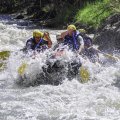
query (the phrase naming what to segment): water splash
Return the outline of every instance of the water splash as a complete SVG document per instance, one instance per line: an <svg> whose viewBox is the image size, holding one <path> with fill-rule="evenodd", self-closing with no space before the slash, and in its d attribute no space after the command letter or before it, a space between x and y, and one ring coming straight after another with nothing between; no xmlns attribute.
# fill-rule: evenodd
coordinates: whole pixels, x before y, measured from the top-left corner
<svg viewBox="0 0 120 120"><path fill-rule="evenodd" d="M90 81L84 84L80 83L76 78L70 81L66 78L62 84L58 86L47 85L43 85L32 87L21 87L16 85L15 82L16 71L19 65L24 61L22 58L23 54L21 53L18 54L13 52L8 61L8 69L4 71L0 72L0 120L13 120L17 119L18 120L40 120L38 119L45 120L114 120L114 119L118 120L120 115L120 73L120 61L113 64L105 64L100 66L89 62L89 61L84 64L90 71L92 76ZM18 51L18 49L23 47L25 43L25 40L31 36L32 30L20 29L13 25L7 25L0 22L0 44L1 50L5 50ZM42 65L37 61L46 60L44 55L40 58L36 60L38 66ZM55 41L55 35L51 35L52 40ZM66 55L66 59L71 59L69 52L67 57ZM49 32L54 33L54 30Z"/></svg>

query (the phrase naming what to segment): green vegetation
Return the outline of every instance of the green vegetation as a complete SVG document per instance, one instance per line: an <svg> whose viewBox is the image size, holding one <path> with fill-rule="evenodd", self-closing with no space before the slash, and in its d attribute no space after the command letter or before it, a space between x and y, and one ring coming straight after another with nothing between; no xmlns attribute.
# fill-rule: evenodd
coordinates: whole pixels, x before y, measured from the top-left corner
<svg viewBox="0 0 120 120"><path fill-rule="evenodd" d="M111 7L113 12L120 13L120 0L111 0L110 3L110 7Z"/></svg>
<svg viewBox="0 0 120 120"><path fill-rule="evenodd" d="M89 25L87 26L91 26L95 28L98 28L103 21L112 14L115 13L120 13L120 0L96 0L96 2L92 3L87 3L86 7L85 5L83 9L79 9L77 13L74 18L76 22L80 22Z"/></svg>
<svg viewBox="0 0 120 120"><path fill-rule="evenodd" d="M111 13L112 15L112 11L109 6L110 2L110 0L104 0L102 1L97 1L94 3L87 4L84 8L79 10L76 15L75 17L76 21L76 22L80 22L86 24L90 26L94 26L92 27L96 28L100 25L103 20L104 20L109 16L110 16Z"/></svg>

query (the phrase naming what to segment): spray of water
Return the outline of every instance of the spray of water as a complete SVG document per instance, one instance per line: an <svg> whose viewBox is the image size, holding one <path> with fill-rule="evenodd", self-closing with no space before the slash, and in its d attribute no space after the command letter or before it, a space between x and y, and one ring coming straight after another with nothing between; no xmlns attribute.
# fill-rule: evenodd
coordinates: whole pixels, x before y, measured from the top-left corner
<svg viewBox="0 0 120 120"><path fill-rule="evenodd" d="M42 85L31 87L24 87L16 85L17 75L17 70L21 63L26 61L30 64L26 71L26 75L32 80L35 77L38 70L41 71L41 66L45 65L46 58L46 54L40 54L35 60L27 58L24 59L24 54L18 51L25 45L25 41L32 35L32 30L20 29L13 25L7 25L0 22L0 50L8 50L13 51L10 57L7 62L8 62L6 70L0 72L0 119L3 120L61 120L119 120L120 112L120 81L119 83L120 77L120 60L113 64L111 63L101 65L97 65L88 61L84 63L89 70L91 74L91 78L89 82L82 84L76 77L70 82L67 77L62 84L57 86L49 85ZM66 61L71 59L72 53L68 53L64 56ZM52 40L55 41L55 35L51 35ZM54 33L54 31L50 31L50 33Z"/></svg>

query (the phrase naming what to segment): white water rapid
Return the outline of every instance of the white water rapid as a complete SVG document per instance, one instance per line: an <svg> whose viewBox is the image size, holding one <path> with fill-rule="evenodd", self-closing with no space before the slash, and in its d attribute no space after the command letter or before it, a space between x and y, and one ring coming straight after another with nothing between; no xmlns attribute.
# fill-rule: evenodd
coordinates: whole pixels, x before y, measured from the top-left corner
<svg viewBox="0 0 120 120"><path fill-rule="evenodd" d="M17 65L20 65L19 55L12 54L8 60L7 68L3 71L0 72L0 120L120 120L120 60L115 63L102 66L95 65L91 63L87 64L86 65L90 71L91 75L91 80L84 84L80 83L76 78L70 81L66 78L63 84L57 86L49 85L42 85L26 87L18 86L16 83L16 73ZM23 48L27 39L31 37L33 29L27 29L24 27L20 27L15 23L9 24L1 19L0 22L0 51L5 50L15 51L19 51L19 49ZM61 31L53 30L47 30L50 34L52 40L54 43L56 39L55 34ZM45 55L41 55L40 59L36 60L38 63L38 67L40 64L44 64ZM69 58L69 56L66 57Z"/></svg>

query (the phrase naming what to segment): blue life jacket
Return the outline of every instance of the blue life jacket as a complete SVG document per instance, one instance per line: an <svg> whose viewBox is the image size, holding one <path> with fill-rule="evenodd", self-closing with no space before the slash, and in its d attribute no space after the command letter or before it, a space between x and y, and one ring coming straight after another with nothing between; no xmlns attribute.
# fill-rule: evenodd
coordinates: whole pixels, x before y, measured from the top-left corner
<svg viewBox="0 0 120 120"><path fill-rule="evenodd" d="M27 40L26 44L26 48L39 51L43 51L48 48L47 45L47 41L45 41L42 37L40 40L36 45L36 43L34 38L29 38L31 39Z"/></svg>
<svg viewBox="0 0 120 120"><path fill-rule="evenodd" d="M81 34L79 32L75 32L75 34L74 32L72 36L66 35L63 43L65 44L63 45L68 45L70 47L68 48L74 51L75 50L79 50L80 46L80 41L78 40L78 36Z"/></svg>

